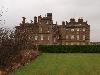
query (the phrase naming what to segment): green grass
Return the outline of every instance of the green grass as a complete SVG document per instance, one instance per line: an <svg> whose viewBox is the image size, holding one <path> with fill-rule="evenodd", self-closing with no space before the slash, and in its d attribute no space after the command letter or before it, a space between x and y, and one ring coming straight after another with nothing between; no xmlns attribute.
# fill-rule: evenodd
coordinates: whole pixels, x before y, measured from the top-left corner
<svg viewBox="0 0 100 75"><path fill-rule="evenodd" d="M42 55L37 58L37 59L33 61L29 64L28 64L13 72L8 75L100 75L100 54L94 54L88 53L84 54L80 53L82 54L71 54L65 53L67 54L61 53L57 53L59 54L53 53L43 53Z"/></svg>

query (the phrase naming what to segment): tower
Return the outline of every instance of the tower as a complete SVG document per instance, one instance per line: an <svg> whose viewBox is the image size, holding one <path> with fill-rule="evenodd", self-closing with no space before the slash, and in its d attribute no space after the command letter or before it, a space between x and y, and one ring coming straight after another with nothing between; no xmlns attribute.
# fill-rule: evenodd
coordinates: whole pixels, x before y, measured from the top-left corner
<svg viewBox="0 0 100 75"><path fill-rule="evenodd" d="M47 13L47 18L50 20L52 20L52 13Z"/></svg>

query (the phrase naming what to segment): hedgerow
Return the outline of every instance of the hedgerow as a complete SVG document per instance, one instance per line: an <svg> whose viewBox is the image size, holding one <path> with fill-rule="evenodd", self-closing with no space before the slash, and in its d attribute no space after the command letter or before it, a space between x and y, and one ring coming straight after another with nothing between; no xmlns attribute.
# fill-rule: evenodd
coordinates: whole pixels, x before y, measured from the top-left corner
<svg viewBox="0 0 100 75"><path fill-rule="evenodd" d="M46 53L100 53L100 45L39 45L39 51Z"/></svg>

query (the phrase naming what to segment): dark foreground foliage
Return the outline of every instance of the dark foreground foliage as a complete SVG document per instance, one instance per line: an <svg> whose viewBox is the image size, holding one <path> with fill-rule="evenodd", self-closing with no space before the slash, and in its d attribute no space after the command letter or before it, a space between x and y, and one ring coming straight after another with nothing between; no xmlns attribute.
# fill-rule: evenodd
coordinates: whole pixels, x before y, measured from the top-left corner
<svg viewBox="0 0 100 75"><path fill-rule="evenodd" d="M40 45L39 48L40 51L46 53L100 53L100 45Z"/></svg>
<svg viewBox="0 0 100 75"><path fill-rule="evenodd" d="M28 43L28 46L26 43L27 46L24 45L23 41L28 42L26 41L28 40L25 41L23 38L22 41L18 42L17 40L16 42L15 33L16 32L9 30L11 29L4 28L0 28L0 75L4 75L9 72L14 70L25 64L30 62L32 60L36 58L39 54L38 48L36 46L32 46L32 45ZM1 73L2 72L4 73Z"/></svg>

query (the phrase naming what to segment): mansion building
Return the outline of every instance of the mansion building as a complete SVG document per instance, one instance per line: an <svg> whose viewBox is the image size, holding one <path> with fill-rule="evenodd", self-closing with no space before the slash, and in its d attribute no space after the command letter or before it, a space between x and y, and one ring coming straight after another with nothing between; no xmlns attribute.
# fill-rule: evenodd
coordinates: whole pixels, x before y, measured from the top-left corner
<svg viewBox="0 0 100 75"><path fill-rule="evenodd" d="M24 17L22 17L23 19L19 26L16 26L16 32L15 30L16 36L16 40L20 42L21 41L23 40L23 43L28 43L26 44L30 43L34 45L60 45L58 44L63 45L88 45L90 42L90 26L91 25L87 24L87 20L85 23L84 20L81 18L79 18L77 22L74 18L71 18L69 22L68 21L64 22L63 20L61 25L56 24L58 23L54 24L52 18L52 13L47 13L47 16L43 17L41 15L37 17L35 15L34 20L33 22L32 19L30 23L26 23L26 18Z"/></svg>

